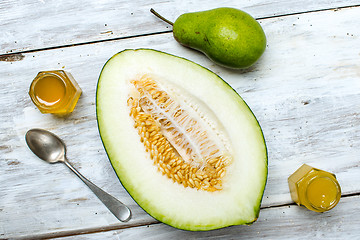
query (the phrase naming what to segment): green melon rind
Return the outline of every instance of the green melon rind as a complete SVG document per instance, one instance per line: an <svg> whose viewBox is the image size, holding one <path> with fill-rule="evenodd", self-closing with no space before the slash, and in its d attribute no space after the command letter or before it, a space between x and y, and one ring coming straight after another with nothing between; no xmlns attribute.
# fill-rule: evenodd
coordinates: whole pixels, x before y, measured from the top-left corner
<svg viewBox="0 0 360 240"><path fill-rule="evenodd" d="M96 103L96 111L99 133L106 152L114 169L118 176L121 183L135 201L148 213L155 218L169 225L180 229L194 231L203 231L216 229L233 225L251 224L256 221L259 215L260 205L266 184L268 171L267 167L268 161L266 144L262 130L258 121L251 110L245 102L233 88L216 74L215 74L220 81L222 87L228 91L230 90L237 96L233 98L238 102L240 106L246 107L249 113L251 114L255 121L253 123L257 129L264 147L263 152L264 167L263 171L264 183L262 189L258 189L259 195L254 205L253 214L253 219L249 220L239 220L235 222L223 224L219 222L204 224L192 225L174 222L165 215L159 213L156 209L152 209L153 205L150 203L142 200L140 195L134 186L132 186L125 180L120 177L126 174L120 165L117 164L112 160L119 156L114 156L111 148L106 146L106 131L102 128L104 119L102 119L101 108L99 105L99 91L101 80L101 76L107 64L118 55L128 51L152 51L167 55L178 59L181 61L186 61L191 63L205 71L207 71L212 74L214 73L200 65L186 59L159 51L150 49L126 49L116 54L107 61L100 74L97 86ZM127 157L126 155L121 157Z"/></svg>

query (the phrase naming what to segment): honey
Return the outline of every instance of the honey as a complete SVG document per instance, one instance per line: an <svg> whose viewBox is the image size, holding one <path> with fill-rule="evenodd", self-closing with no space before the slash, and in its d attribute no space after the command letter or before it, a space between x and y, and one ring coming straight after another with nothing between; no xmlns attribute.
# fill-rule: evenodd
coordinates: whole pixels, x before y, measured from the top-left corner
<svg viewBox="0 0 360 240"><path fill-rule="evenodd" d="M341 196L341 189L335 175L331 173L318 169L312 167L308 165L304 164L288 178L289 187L291 196L294 202L295 202L299 205L303 206L310 210L317 212L324 212L329 210L335 207L339 201Z"/></svg>
<svg viewBox="0 0 360 240"><path fill-rule="evenodd" d="M62 80L59 79L55 77L49 76L40 79L35 86L34 91L35 89L35 96L39 102L47 106L51 106L61 101L65 94L65 85Z"/></svg>
<svg viewBox="0 0 360 240"><path fill-rule="evenodd" d="M82 92L76 81L74 79L71 74L62 70L57 70L55 71L49 71L39 72L35 79L33 81L30 87L29 94L32 100L42 113L50 113L62 115L70 113L74 110L76 104Z"/></svg>

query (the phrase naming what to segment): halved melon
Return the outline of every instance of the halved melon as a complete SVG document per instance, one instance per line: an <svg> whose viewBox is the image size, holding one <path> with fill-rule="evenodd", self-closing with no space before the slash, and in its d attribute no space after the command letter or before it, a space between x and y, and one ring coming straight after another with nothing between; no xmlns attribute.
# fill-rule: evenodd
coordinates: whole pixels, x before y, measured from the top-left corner
<svg viewBox="0 0 360 240"><path fill-rule="evenodd" d="M115 55L105 64L98 81L96 103L98 125L102 140L109 158L122 184L137 203L149 214L160 221L177 228L194 231L215 229L232 225L249 224L257 220L267 177L267 153L264 138L258 122L247 105L235 91L218 76L209 70L188 60L150 49L138 49L136 50L125 50Z"/></svg>

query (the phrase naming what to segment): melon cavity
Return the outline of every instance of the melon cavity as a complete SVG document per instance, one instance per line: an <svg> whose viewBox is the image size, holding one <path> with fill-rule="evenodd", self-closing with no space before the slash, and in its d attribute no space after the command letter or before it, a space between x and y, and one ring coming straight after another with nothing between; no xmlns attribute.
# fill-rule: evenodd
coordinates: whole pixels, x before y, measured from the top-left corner
<svg viewBox="0 0 360 240"><path fill-rule="evenodd" d="M236 92L218 76L210 71L188 60L150 49L124 50L115 55L105 64L98 81L96 104L99 130L106 152L122 184L136 202L153 217L167 224L177 228L194 231L215 229L232 225L247 224L254 222L258 216L267 177L267 154L264 138L258 122L246 104Z"/></svg>
<svg viewBox="0 0 360 240"><path fill-rule="evenodd" d="M214 191L222 189L222 179L225 175L226 171L226 167L231 161L231 155L228 150L230 146L225 147L225 143L221 141L220 135L225 135L225 133L216 132L216 128L210 126L209 122L217 122L217 119L206 119L206 114L198 108L197 99L188 94L183 90L182 94L172 93L157 81L155 76L144 75L139 78L131 81L135 89L130 94L128 101L130 115L134 120L134 126L138 131L140 139L151 158L157 166L159 171L174 181L186 187L196 188L200 190ZM185 98L192 103L191 105L184 101ZM210 109L202 109L204 110L211 111Z"/></svg>

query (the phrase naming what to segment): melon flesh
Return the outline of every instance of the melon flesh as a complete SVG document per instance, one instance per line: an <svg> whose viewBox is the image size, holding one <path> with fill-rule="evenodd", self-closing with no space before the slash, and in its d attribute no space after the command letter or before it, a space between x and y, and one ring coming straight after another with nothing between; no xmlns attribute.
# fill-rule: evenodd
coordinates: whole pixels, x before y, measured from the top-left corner
<svg viewBox="0 0 360 240"><path fill-rule="evenodd" d="M122 184L131 196L145 211L158 220L180 229L195 231L216 229L232 225L249 224L255 221L259 214L261 201L267 178L267 153L264 138L258 122L249 108L237 93L225 82L218 76L209 70L188 60L165 53L149 49L139 49L135 50L125 50L113 56L105 65L100 75L97 88L96 106L98 125L101 138L109 158ZM207 191L195 188L185 187L162 174L156 166L140 140L138 132L134 127L134 120L129 114L128 100L134 91L131 81L138 79L145 75L152 76L175 90L176 94L184 92L185 98L191 98L202 112L215 122L218 129L225 137L230 145L231 162L226 169L226 174L222 180L222 189L215 191Z"/></svg>

